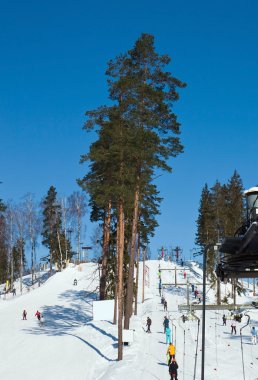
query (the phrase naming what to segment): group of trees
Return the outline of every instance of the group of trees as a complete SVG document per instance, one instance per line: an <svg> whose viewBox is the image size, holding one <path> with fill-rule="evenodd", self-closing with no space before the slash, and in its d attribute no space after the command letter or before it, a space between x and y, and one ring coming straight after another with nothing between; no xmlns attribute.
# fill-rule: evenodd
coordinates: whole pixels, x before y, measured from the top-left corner
<svg viewBox="0 0 258 380"><path fill-rule="evenodd" d="M57 264L59 270L63 268L72 255L71 239L73 235L77 249L76 253L79 257L81 249L81 242L82 220L86 210L86 198L84 193L76 191L66 198L58 198L56 190L52 185L47 194L39 204L31 194L27 194L20 203L16 204L10 201L5 203L0 199L0 282L3 283L8 280L12 290L14 280L20 277L20 291L23 291L22 276L26 273L31 273L33 283L35 279L35 273L37 261L36 253L36 249L40 243L40 237L43 245L48 248L49 253L44 259L50 263L50 273L52 270L52 263ZM26 259L30 255L30 260Z"/></svg>
<svg viewBox="0 0 258 380"><path fill-rule="evenodd" d="M172 109L173 103L180 97L176 89L185 87L184 83L174 77L167 69L170 59L167 55L159 55L155 50L153 35L142 34L132 49L110 61L106 72L111 105L105 106L86 112L87 120L84 127L88 132L94 130L97 134L97 140L91 145L88 153L81 156L81 163L87 162L89 169L85 176L78 180L79 185L88 193L91 210L91 220L102 225L102 245L100 291L100 299L114 298L118 307L118 360L122 360L122 327L128 329L133 309L133 303L137 290L137 275L134 282L135 263L139 262L140 246L144 251L158 224L156 218L159 213L160 195L154 180L160 170L172 172L167 160L183 152L183 147L180 141L180 125Z"/></svg>
<svg viewBox="0 0 258 380"><path fill-rule="evenodd" d="M222 184L217 181L210 189L206 183L201 194L199 213L197 223L196 244L203 249L209 244L214 245L220 241L223 237L230 236L235 236L238 230L246 221L246 215L244 199L244 191L242 181L236 170L226 184ZM207 272L211 278L214 277L214 271L219 259L212 247L207 253Z"/></svg>

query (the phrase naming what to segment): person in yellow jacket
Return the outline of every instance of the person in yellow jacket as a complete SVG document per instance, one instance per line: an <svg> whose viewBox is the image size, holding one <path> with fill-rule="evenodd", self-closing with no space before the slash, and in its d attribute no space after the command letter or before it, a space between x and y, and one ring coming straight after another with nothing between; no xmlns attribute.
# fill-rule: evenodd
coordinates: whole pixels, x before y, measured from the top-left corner
<svg viewBox="0 0 258 380"><path fill-rule="evenodd" d="M168 365L170 365L172 358L175 358L175 354L176 350L175 346L171 343L170 343L167 350Z"/></svg>

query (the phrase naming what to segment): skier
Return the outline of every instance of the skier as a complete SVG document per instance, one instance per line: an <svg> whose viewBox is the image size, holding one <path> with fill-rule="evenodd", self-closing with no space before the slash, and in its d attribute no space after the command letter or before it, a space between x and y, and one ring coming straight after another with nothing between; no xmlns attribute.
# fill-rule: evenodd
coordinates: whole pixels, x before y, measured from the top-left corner
<svg viewBox="0 0 258 380"><path fill-rule="evenodd" d="M233 331L236 335L236 322L233 318L231 325L231 334L233 334Z"/></svg>
<svg viewBox="0 0 258 380"><path fill-rule="evenodd" d="M12 293L14 297L16 294L16 290L13 286Z"/></svg>
<svg viewBox="0 0 258 380"><path fill-rule="evenodd" d="M186 272L185 270L183 274L184 278L185 280L186 278Z"/></svg>
<svg viewBox="0 0 258 380"><path fill-rule="evenodd" d="M165 305L164 304L165 299L163 295L161 298L161 304Z"/></svg>
<svg viewBox="0 0 258 380"><path fill-rule="evenodd" d="M223 322L223 326L226 326L226 317L224 313L222 318Z"/></svg>
<svg viewBox="0 0 258 380"><path fill-rule="evenodd" d="M147 322L146 327L147 325L147 331L145 332L151 333L150 328L152 322L150 318L148 316L147 318Z"/></svg>
<svg viewBox="0 0 258 380"><path fill-rule="evenodd" d="M185 322L187 319L185 315L183 313L182 318L183 323L185 323Z"/></svg>
<svg viewBox="0 0 258 380"><path fill-rule="evenodd" d="M257 332L255 326L253 326L251 330L252 340L252 344L255 345L257 344Z"/></svg>
<svg viewBox="0 0 258 380"><path fill-rule="evenodd" d="M191 284L192 292L193 294L194 292L194 284Z"/></svg>
<svg viewBox="0 0 258 380"><path fill-rule="evenodd" d="M166 328L169 327L169 320L165 315L163 323L164 329L164 334L166 332Z"/></svg>
<svg viewBox="0 0 258 380"><path fill-rule="evenodd" d="M74 281L73 285L77 286L77 279L74 279Z"/></svg>
<svg viewBox="0 0 258 380"><path fill-rule="evenodd" d="M170 343L167 350L168 361L168 365L170 365L172 359L175 358L175 350L176 352L175 346L171 343Z"/></svg>
<svg viewBox="0 0 258 380"><path fill-rule="evenodd" d="M36 311L35 315L40 323L41 314L37 309L37 313Z"/></svg>
<svg viewBox="0 0 258 380"><path fill-rule="evenodd" d="M196 299L199 293L197 289L195 289L194 293L195 299Z"/></svg>
<svg viewBox="0 0 258 380"><path fill-rule="evenodd" d="M26 310L23 310L22 317L23 320L27 320L27 314Z"/></svg>
<svg viewBox="0 0 258 380"><path fill-rule="evenodd" d="M172 360L169 366L169 373L171 377L171 380L178 380L177 375L178 364L177 363L175 358L172 358Z"/></svg>
<svg viewBox="0 0 258 380"><path fill-rule="evenodd" d="M167 302L168 301L164 300L164 311L167 311Z"/></svg>
<svg viewBox="0 0 258 380"><path fill-rule="evenodd" d="M167 327L165 331L166 337L166 344L170 344L171 342L171 331L170 327Z"/></svg>

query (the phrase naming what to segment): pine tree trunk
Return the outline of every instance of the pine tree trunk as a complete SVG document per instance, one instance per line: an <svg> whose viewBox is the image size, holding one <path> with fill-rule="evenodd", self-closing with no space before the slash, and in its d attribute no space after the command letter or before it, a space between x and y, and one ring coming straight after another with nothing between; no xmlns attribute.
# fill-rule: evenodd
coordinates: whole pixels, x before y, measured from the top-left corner
<svg viewBox="0 0 258 380"><path fill-rule="evenodd" d="M111 200L108 205L108 209L105 215L104 223L103 242L102 264L102 265L100 281L100 300L104 300L106 297L106 284L107 272L108 254L110 235L110 230L111 210Z"/></svg>
<svg viewBox="0 0 258 380"><path fill-rule="evenodd" d="M139 291L138 286L139 288L139 270L140 254L140 248L139 237L138 239L138 244L137 257L137 261L136 278L136 287L135 300L135 304L134 315L137 315L138 296Z"/></svg>
<svg viewBox="0 0 258 380"><path fill-rule="evenodd" d="M21 241L20 254L20 292L22 295L22 287L23 271L23 244L22 246L23 241Z"/></svg>
<svg viewBox="0 0 258 380"><path fill-rule="evenodd" d="M136 244L137 232L138 220L139 198L139 178L137 178L137 185L134 198L134 206L132 226L132 233L131 244L130 255L129 268L127 284L127 293L125 309L125 313L124 328L129 330L130 318L132 314L133 296L134 271L135 252Z"/></svg>
<svg viewBox="0 0 258 380"><path fill-rule="evenodd" d="M118 234L117 238L118 242L117 263L118 269L117 273L118 277L117 286L117 290L118 312L118 361L122 360L123 356L123 339L122 335L123 325L123 267L124 245L124 215L123 204L120 199L118 206Z"/></svg>
<svg viewBox="0 0 258 380"><path fill-rule="evenodd" d="M221 303L221 285L220 278L218 277L216 278L217 288L217 304L220 305Z"/></svg>

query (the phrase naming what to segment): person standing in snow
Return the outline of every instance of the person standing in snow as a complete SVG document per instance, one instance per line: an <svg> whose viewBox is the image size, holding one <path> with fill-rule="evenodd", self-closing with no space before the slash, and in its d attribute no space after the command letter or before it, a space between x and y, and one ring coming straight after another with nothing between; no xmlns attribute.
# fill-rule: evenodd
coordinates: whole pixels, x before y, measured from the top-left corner
<svg viewBox="0 0 258 380"><path fill-rule="evenodd" d="M169 327L169 320L165 315L163 323L164 329L164 334L166 332L166 328Z"/></svg>
<svg viewBox="0 0 258 380"><path fill-rule="evenodd" d="M168 301L164 300L164 311L167 311L167 302Z"/></svg>
<svg viewBox="0 0 258 380"><path fill-rule="evenodd" d="M23 320L27 320L27 314L26 310L23 310L22 317Z"/></svg>
<svg viewBox="0 0 258 380"><path fill-rule="evenodd" d="M226 317L224 313L222 318L223 322L223 326L226 326Z"/></svg>
<svg viewBox="0 0 258 380"><path fill-rule="evenodd" d="M146 327L147 325L147 331L146 332L150 333L151 331L150 332L150 327L152 322L150 318L148 316L147 318L147 322Z"/></svg>
<svg viewBox="0 0 258 380"><path fill-rule="evenodd" d="M161 297L161 292L162 288L161 281L159 283L159 294Z"/></svg>
<svg viewBox="0 0 258 380"><path fill-rule="evenodd" d="M170 327L167 327L165 331L166 337L166 344L170 344L171 342L171 331Z"/></svg>
<svg viewBox="0 0 258 380"><path fill-rule="evenodd" d="M235 333L236 335L236 322L233 318L231 325L231 334Z"/></svg>
<svg viewBox="0 0 258 380"><path fill-rule="evenodd" d="M169 373L171 377L171 380L178 380L177 373L178 365L175 358L172 358L171 362L169 366Z"/></svg>
<svg viewBox="0 0 258 380"><path fill-rule="evenodd" d="M170 365L172 359L175 358L175 353L176 349L174 345L171 343L170 343L167 350L168 361L168 365Z"/></svg>
<svg viewBox="0 0 258 380"><path fill-rule="evenodd" d="M252 342L253 345L256 345L257 343L257 332L255 326L253 326L251 330Z"/></svg>

